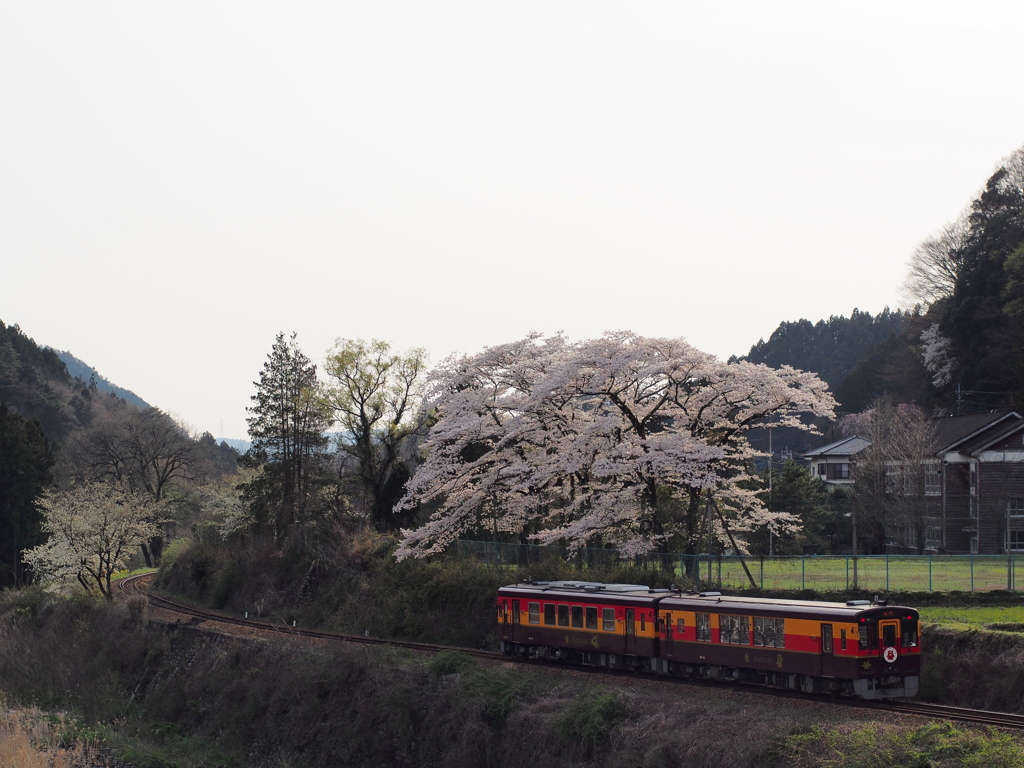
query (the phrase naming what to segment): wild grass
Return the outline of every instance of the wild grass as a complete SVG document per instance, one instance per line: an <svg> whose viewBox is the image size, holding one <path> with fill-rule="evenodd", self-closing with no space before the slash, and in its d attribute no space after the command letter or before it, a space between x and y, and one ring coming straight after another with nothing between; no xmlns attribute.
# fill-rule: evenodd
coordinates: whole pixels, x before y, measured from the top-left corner
<svg viewBox="0 0 1024 768"><path fill-rule="evenodd" d="M815 727L806 732L782 737L772 750L776 765L797 768L874 768L881 765L908 766L927 768L1018 768L1024 765L1024 748L1012 735L994 730L960 729L947 722L930 724L910 729L873 724L861 726L830 729Z"/></svg>

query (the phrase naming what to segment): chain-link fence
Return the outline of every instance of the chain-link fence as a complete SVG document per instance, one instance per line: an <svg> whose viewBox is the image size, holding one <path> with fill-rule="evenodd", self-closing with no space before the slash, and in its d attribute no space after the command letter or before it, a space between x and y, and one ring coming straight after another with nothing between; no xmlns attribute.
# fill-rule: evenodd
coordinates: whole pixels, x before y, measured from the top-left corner
<svg viewBox="0 0 1024 768"><path fill-rule="evenodd" d="M581 549L571 554L567 548L513 543L459 540L448 551L499 567L527 569L532 565L552 561L570 562L583 569L595 569L627 564L643 569L667 571L695 586L738 589L750 587L773 590L801 590L832 591L858 589L901 592L1024 590L1024 555L893 555L757 557L690 555L653 553L646 556L622 559L615 549ZM643 583L642 574L638 574L637 583Z"/></svg>

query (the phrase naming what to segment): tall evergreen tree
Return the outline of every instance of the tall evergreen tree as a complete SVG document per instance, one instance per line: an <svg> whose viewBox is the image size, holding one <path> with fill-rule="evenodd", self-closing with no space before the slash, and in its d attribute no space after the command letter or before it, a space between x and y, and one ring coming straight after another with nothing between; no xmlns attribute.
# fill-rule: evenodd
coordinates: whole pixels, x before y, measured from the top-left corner
<svg viewBox="0 0 1024 768"><path fill-rule="evenodd" d="M245 465L262 469L255 479L242 487L243 498L250 506L254 517L261 526L272 529L276 540L281 540L291 525L310 516L314 511L311 506L316 480L320 472L331 419L320 395L315 365L300 351L294 332L288 340L279 332L261 372L247 420L252 447L243 458Z"/></svg>
<svg viewBox="0 0 1024 768"><path fill-rule="evenodd" d="M21 551L39 545L45 537L41 528L41 517L35 502L50 484L53 460L47 440L38 419L26 420L4 403L0 403L0 586L12 586L24 581L24 566Z"/></svg>

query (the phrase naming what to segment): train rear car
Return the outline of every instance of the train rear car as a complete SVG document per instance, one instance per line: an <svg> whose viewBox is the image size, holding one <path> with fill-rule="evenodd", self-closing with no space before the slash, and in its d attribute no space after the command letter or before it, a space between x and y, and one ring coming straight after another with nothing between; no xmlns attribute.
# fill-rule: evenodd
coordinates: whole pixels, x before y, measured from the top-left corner
<svg viewBox="0 0 1024 768"><path fill-rule="evenodd" d="M669 594L667 590L654 590L642 585L565 581L517 583L501 588L497 598L498 631L502 650L506 653L614 668L651 670L651 659L657 656L659 639L656 627L657 601Z"/></svg>

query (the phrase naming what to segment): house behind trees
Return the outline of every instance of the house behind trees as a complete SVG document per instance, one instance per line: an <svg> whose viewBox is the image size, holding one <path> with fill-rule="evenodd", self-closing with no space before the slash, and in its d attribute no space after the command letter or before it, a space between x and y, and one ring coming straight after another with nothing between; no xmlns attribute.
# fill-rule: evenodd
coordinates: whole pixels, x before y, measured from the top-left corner
<svg viewBox="0 0 1024 768"><path fill-rule="evenodd" d="M884 533L883 551L897 553L995 554L1024 551L1024 417L1012 410L930 419L931 446L915 455L885 456L877 466L872 457L873 441L858 436L848 437L804 454L811 474L822 479L831 489L843 488L865 497L865 486L876 482L882 493L872 503ZM857 546L864 553L866 546Z"/></svg>

